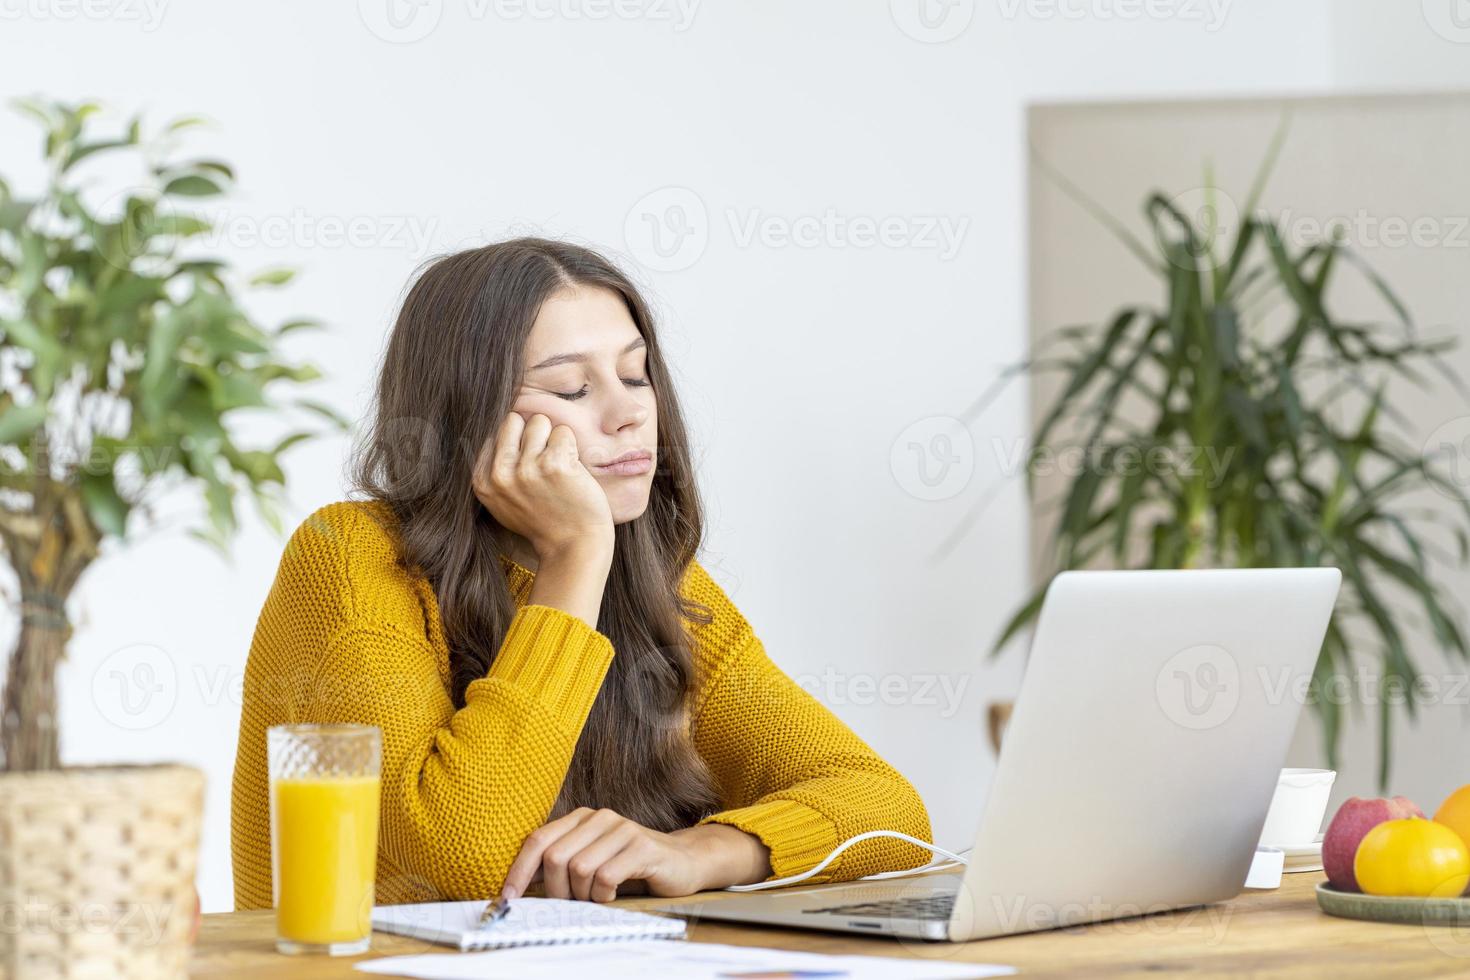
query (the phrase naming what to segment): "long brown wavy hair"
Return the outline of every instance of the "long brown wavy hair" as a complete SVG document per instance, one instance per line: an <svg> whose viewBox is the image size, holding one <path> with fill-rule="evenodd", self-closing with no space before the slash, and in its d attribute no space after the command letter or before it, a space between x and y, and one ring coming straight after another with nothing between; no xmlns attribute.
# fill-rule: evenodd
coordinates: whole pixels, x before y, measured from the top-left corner
<svg viewBox="0 0 1470 980"><path fill-rule="evenodd" d="M683 417L648 306L629 279L608 260L584 246L524 236L430 259L407 293L383 355L372 412L350 466L351 489L392 507L402 567L427 578L434 590L449 650L452 702L462 708L467 684L487 674L517 609L501 561L508 532L475 497L470 478L481 448L511 409L522 382L524 349L541 306L554 292L574 286L603 287L621 296L647 347L647 372L658 401L658 449L648 508L638 518L615 525L615 551L596 626L611 639L616 654L586 723L550 819L579 806L608 807L646 826L667 831L691 825L720 804L713 778L692 744L688 709L696 681L685 617L705 624L711 610L681 595L679 584L702 539L703 520Z"/></svg>

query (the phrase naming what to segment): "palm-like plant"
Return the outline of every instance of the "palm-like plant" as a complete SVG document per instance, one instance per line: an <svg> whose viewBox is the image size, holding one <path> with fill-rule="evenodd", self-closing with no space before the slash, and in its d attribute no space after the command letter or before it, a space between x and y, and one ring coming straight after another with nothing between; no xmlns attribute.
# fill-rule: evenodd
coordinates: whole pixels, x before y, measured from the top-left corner
<svg viewBox="0 0 1470 980"><path fill-rule="evenodd" d="M264 449L238 446L225 424L240 411L278 409L266 390L315 380L317 369L280 360L279 339L290 331L317 325L301 319L269 331L258 326L239 304L230 269L217 258L187 254L193 240L212 230L210 221L188 209L189 201L221 195L233 179L231 168L215 160L175 160L166 138L199 120L176 120L157 138L145 141L137 117L115 138L98 138L88 130L99 106L27 101L17 105L42 123L49 183L40 198L21 199L0 179L0 540L20 583L21 630L7 673L0 740L7 770L26 771L58 767L54 673L71 631L64 602L107 538L136 533L158 495L181 483L203 488L209 523L189 532L221 550L236 527L235 494L248 489L262 517L280 533L279 498L285 483L279 455L312 432L295 430ZM99 155L142 157L144 180L113 195L114 214L103 214L84 199L83 163ZM294 403L343 429L347 423L326 405L300 398ZM250 285L280 286L291 278L290 269L256 275Z"/></svg>
<svg viewBox="0 0 1470 980"><path fill-rule="evenodd" d="M1390 395L1395 378L1423 386L1425 367L1465 391L1442 357L1454 340L1421 340L1405 306L1337 237L1293 248L1268 216L1255 213L1260 190L1281 142L1279 134L1226 242L1210 219L1220 212L1207 174L1202 222L1155 192L1143 207L1158 246L1152 251L1057 174L1062 186L1109 226L1162 281L1163 304L1124 306L1102 326L1065 327L1048 334L1028 360L1009 372L1060 372L1064 383L1035 430L1030 459L1069 447L1086 451L1088 462L1062 492L1051 561L1056 571L1107 562L1123 567L1173 568L1337 565L1344 585L1308 692L1320 718L1330 765L1336 766L1343 692L1353 689L1352 670L1364 659L1377 665L1380 786L1389 780L1391 706L1399 702L1414 716L1419 690L1408 638L1422 626L1447 655L1466 661L1470 654L1435 569L1467 558L1470 504L1441 461L1396 437L1384 420L1398 418ZM1393 323L1351 322L1335 316L1327 303L1331 276L1347 263L1366 276L1394 313ZM1044 586L1006 623L991 653L997 652L1039 612ZM1450 507L1420 507L1412 495L1429 488L1450 499ZM1028 489L1034 492L1034 468L1027 466Z"/></svg>

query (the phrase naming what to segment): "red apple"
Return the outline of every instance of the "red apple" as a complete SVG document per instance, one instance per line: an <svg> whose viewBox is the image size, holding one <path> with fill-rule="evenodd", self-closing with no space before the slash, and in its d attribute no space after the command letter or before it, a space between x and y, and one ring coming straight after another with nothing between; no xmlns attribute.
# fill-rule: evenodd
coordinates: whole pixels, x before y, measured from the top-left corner
<svg viewBox="0 0 1470 980"><path fill-rule="evenodd" d="M1354 860L1359 843L1369 830L1386 820L1416 817L1424 819L1424 814L1416 804L1401 795L1391 798L1366 798L1352 797L1342 803L1336 812L1324 836L1322 852L1324 870L1332 887L1341 891L1360 892L1354 871Z"/></svg>

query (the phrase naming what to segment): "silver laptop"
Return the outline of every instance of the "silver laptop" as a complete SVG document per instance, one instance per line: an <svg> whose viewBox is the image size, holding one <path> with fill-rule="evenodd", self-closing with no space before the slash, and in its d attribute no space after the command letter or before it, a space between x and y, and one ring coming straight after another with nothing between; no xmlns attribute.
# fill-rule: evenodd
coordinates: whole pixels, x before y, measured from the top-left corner
<svg viewBox="0 0 1470 980"><path fill-rule="evenodd" d="M659 910L700 918L957 941L1067 926L1223 901L1242 891L1342 578L1336 568L1065 572L1053 579L1044 601L1016 705L965 871L904 879L793 887L659 906Z"/></svg>

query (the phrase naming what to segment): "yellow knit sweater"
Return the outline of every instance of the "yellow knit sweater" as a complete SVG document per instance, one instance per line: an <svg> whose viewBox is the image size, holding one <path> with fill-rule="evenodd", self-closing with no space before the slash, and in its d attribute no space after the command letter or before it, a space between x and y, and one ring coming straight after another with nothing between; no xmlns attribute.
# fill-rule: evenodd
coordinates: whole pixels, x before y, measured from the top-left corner
<svg viewBox="0 0 1470 980"><path fill-rule="evenodd" d="M562 784L573 750L615 651L609 639L577 617L550 606L527 603L535 572L501 558L518 609L488 674L467 687L464 707L455 711L450 697L448 653L434 596L428 581L397 568L389 509L374 503L343 500L318 509L293 532L257 624L248 657L232 793L232 855L237 909L272 906L266 727L274 724L336 721L376 725L382 729L383 755L376 902L383 904L436 899L484 899L496 893L525 836L545 822ZM703 568L693 561L683 578L685 594L713 609L714 619L703 625L685 620L692 637L698 686L691 717L693 743L713 772L725 809L707 818L752 833L770 848L774 877L807 870L845 838L885 827L929 841L931 830L925 807L912 786L826 708L773 665L748 622ZM924 863L926 851L893 839L875 839L851 847L814 881L840 880Z"/></svg>

